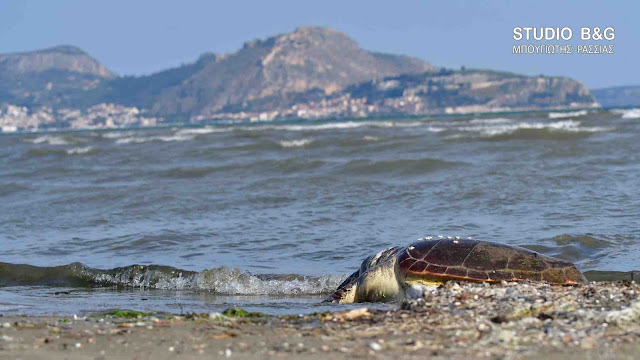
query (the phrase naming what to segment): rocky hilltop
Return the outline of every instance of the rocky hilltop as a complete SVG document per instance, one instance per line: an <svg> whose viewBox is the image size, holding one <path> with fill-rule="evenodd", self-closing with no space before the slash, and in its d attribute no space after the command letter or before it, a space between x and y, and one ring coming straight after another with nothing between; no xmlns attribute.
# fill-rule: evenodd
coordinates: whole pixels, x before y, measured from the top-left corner
<svg viewBox="0 0 640 360"><path fill-rule="evenodd" d="M59 71L82 74L93 75L97 77L107 78L111 78L115 76L108 69L79 48L64 45L37 51L9 54L0 54L0 71L9 74L13 74L18 76L51 71Z"/></svg>
<svg viewBox="0 0 640 360"><path fill-rule="evenodd" d="M205 121L221 119L266 121L277 119L300 118L361 117L383 115L404 115L573 108L597 106L596 100L582 84L572 79L556 77L529 77L510 73L484 70L450 70L436 67L416 58L372 52L363 49L345 34L323 27L301 27L290 33L248 42L238 51L227 54L206 53L193 63L141 77L118 77L97 61L78 48L63 46L34 52L0 55L0 106L20 106L27 116L44 106L52 114L61 109L86 109L102 104L124 107L130 113L140 112L165 121ZM65 127L64 123L49 120L51 126ZM87 126L103 126L95 123Z"/></svg>
<svg viewBox="0 0 640 360"><path fill-rule="evenodd" d="M369 52L360 48L357 43L344 34L327 28L311 27L301 27L290 33L248 42L237 52L221 55L205 54L194 64L144 77L126 79L115 84L110 93L114 100L120 100L129 88L139 89L145 98L145 103L155 114L174 115L215 115L226 107L268 98L273 102L293 94L312 91L327 95L341 91L348 85L379 78L410 73L416 74L434 69L431 65L415 58ZM168 76L174 79L170 83L164 82ZM159 92L157 82L163 83Z"/></svg>
<svg viewBox="0 0 640 360"><path fill-rule="evenodd" d="M72 105L89 90L96 88L104 81L117 77L103 65L80 49L72 46L58 46L52 48L30 52L6 54L0 54L0 104L41 105L49 106Z"/></svg>

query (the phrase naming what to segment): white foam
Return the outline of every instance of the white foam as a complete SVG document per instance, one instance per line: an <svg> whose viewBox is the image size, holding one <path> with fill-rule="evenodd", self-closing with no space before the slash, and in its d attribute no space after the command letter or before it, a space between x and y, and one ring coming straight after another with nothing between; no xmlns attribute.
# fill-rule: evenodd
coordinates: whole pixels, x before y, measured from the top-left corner
<svg viewBox="0 0 640 360"><path fill-rule="evenodd" d="M182 141L193 140L199 135L227 132L235 130L252 131L258 131L275 130L295 132L305 132L329 130L346 130L364 127L383 128L404 128L422 126L426 123L419 121L346 121L344 122L333 122L318 124L293 124L277 125L273 124L250 126L240 126L216 127L210 126L198 128L187 128L175 129L173 135L165 136L136 136L131 132L112 132L103 134L102 137L116 139L116 144L143 143L153 141ZM286 147L306 146L308 142L298 146L299 141L285 141L280 144ZM440 132L445 130L444 128L432 127L426 129L431 132Z"/></svg>
<svg viewBox="0 0 640 360"><path fill-rule="evenodd" d="M630 109L614 109L610 110L610 112L618 114L620 114L622 119L636 119L640 118L640 108L634 108Z"/></svg>
<svg viewBox="0 0 640 360"><path fill-rule="evenodd" d="M502 124L511 123L515 122L511 119L505 118L490 118L488 119L473 119L468 122L471 124Z"/></svg>
<svg viewBox="0 0 640 360"><path fill-rule="evenodd" d="M355 122L352 121L348 122L336 123L314 124L306 124L266 126L263 128L269 128L277 130L294 131L316 131L321 130L344 129L350 129L357 128L365 126L370 126L370 122Z"/></svg>
<svg viewBox="0 0 640 360"><path fill-rule="evenodd" d="M376 142L374 141L379 141L379 137L373 136L365 136L364 135L363 140L367 141Z"/></svg>
<svg viewBox="0 0 640 360"><path fill-rule="evenodd" d="M284 140L279 142L279 144L283 147L287 148L294 147L303 147L308 145L312 143L314 139L299 139L297 140Z"/></svg>
<svg viewBox="0 0 640 360"><path fill-rule="evenodd" d="M319 294L331 292L341 283L342 276L324 276L317 278L309 278L289 280L282 280L274 279L264 280L252 275L247 272L243 272L237 269L218 268L201 272L196 275L194 279L195 287L199 289L211 290L217 293L235 295L283 295L306 294Z"/></svg>
<svg viewBox="0 0 640 360"><path fill-rule="evenodd" d="M203 128L186 128L180 129L174 133L176 134L174 135L203 135L207 134L216 133L227 132L231 130L231 128L202 127Z"/></svg>
<svg viewBox="0 0 640 360"><path fill-rule="evenodd" d="M93 150L93 147L89 146L85 147L82 147L67 149L66 152L68 155L76 155L85 154Z"/></svg>
<svg viewBox="0 0 640 360"><path fill-rule="evenodd" d="M611 130L610 128L600 127L583 127L579 121L569 120L546 123L529 123L525 122L519 123L509 123L484 126L474 126L460 127L459 130L466 132L476 132L488 137L506 134L510 134L518 130L533 129L546 129L554 131L577 132L599 132Z"/></svg>
<svg viewBox="0 0 640 360"><path fill-rule="evenodd" d="M193 275L183 276L181 272L177 278L172 274L165 274L157 272L141 272L134 275L128 272L124 276L105 272L94 276L93 281L104 284L119 284L142 289L147 287L166 290L204 290L219 294L236 295L283 295L306 294L321 294L333 291L343 280L344 276L332 275L317 277L302 277L295 279L263 279L248 272L224 267L220 267L202 271Z"/></svg>
<svg viewBox="0 0 640 360"><path fill-rule="evenodd" d="M69 143L64 137L60 136L46 135L45 135L30 139L24 140L35 144L39 144L46 143L50 145L54 145L58 146L63 145L69 145Z"/></svg>
<svg viewBox="0 0 640 360"><path fill-rule="evenodd" d="M383 128L400 127L398 128L407 127L414 127L423 125L425 123L417 121L413 122L403 121L347 121L345 122L332 122L320 124L302 124L280 125L267 125L241 128L247 130L266 129L290 131L309 131L332 130L351 129L363 127L374 127Z"/></svg>
<svg viewBox="0 0 640 360"><path fill-rule="evenodd" d="M547 115L550 119L567 118L583 116L588 114L588 110L579 110L581 111L565 112L551 112Z"/></svg>
<svg viewBox="0 0 640 360"><path fill-rule="evenodd" d="M137 137L136 136L130 137L117 139L115 143L118 144L145 143L155 141L169 142L176 141L185 141L192 140L196 137L193 134L192 136L175 134L174 135L164 136L159 136Z"/></svg>
<svg viewBox="0 0 640 360"><path fill-rule="evenodd" d="M133 136L135 132L127 131L116 131L114 132L106 132L101 134L101 137L107 139L116 139Z"/></svg>

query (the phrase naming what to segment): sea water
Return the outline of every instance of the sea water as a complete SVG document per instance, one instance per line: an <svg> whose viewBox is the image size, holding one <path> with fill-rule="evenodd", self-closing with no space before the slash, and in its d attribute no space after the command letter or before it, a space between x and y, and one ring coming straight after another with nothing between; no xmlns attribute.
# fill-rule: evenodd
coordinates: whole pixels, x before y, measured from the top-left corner
<svg viewBox="0 0 640 360"><path fill-rule="evenodd" d="M523 246L575 262L581 270L630 270L640 268L640 112L637 108L564 112L397 119L214 125L153 129L0 135L0 314L74 314L117 308L179 312L219 311L235 305L269 313L293 313L326 310L335 306L319 302L366 258L387 247L408 244L423 236L451 235Z"/></svg>

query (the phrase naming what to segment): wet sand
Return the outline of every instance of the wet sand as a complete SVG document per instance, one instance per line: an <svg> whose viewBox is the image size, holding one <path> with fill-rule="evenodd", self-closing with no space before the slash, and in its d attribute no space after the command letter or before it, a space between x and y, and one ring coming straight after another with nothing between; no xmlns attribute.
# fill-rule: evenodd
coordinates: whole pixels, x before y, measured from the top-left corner
<svg viewBox="0 0 640 360"><path fill-rule="evenodd" d="M422 358L451 359L486 358L583 359L636 358L640 350L640 287L633 282L612 283L608 282L576 287L505 283L498 285L448 283L444 286L426 291L423 297L398 304L397 311L368 310L365 303L361 309L342 311L337 304L335 312L297 316L266 316L262 314L227 313L176 315L119 313L115 315L96 314L80 317L46 317L0 316L0 358L41 359L114 359L277 358Z"/></svg>

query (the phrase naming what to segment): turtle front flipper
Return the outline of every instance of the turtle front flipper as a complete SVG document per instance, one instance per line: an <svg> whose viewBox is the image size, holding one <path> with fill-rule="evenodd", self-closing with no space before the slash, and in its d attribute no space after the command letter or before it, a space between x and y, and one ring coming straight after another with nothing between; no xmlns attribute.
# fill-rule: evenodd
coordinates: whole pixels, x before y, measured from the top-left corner
<svg viewBox="0 0 640 360"><path fill-rule="evenodd" d="M357 270L341 283L336 290L330 296L326 298L323 302L341 303L353 303L355 298L355 290L357 286L357 281L360 274L360 270Z"/></svg>

